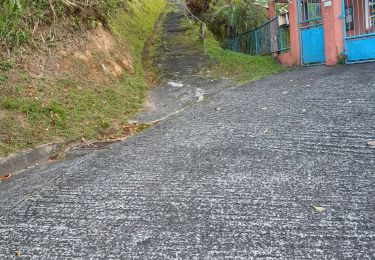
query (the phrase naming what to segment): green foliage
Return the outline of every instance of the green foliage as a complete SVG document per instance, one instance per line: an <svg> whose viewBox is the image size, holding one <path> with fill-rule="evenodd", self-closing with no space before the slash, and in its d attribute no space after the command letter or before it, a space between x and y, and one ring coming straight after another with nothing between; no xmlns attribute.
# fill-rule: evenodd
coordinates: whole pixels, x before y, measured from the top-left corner
<svg viewBox="0 0 375 260"><path fill-rule="evenodd" d="M11 48L21 45L27 42L32 38L34 30L39 26L45 24L51 25L59 19L71 16L74 17L73 21L78 24L77 20L86 21L89 28L93 26L95 19L99 20L103 23L107 23L109 17L115 14L119 7L124 7L127 1L123 0L40 0L36 1L24 0L3 0L0 4L0 46Z"/></svg>
<svg viewBox="0 0 375 260"><path fill-rule="evenodd" d="M187 3L188 8L196 15L198 15L202 13L202 12L206 12L209 8L211 1L212 0L188 0Z"/></svg>
<svg viewBox="0 0 375 260"><path fill-rule="evenodd" d="M254 28L264 23L267 19L267 15L266 8L254 0L214 0L212 4L210 9L211 15L211 23L218 25L223 25L225 28L225 36L227 36L244 32Z"/></svg>
<svg viewBox="0 0 375 260"><path fill-rule="evenodd" d="M7 76L5 75L0 74L0 83L1 83L7 80Z"/></svg>
<svg viewBox="0 0 375 260"><path fill-rule="evenodd" d="M3 98L2 103L3 107L7 109L17 109L19 106L19 102L16 100L10 97L7 96Z"/></svg>
<svg viewBox="0 0 375 260"><path fill-rule="evenodd" d="M48 110L50 111L50 115L52 120L52 124L54 124L57 128L61 129L65 127L67 119L67 110L65 106L65 105L62 104L55 100L52 100L49 105L49 106Z"/></svg>
<svg viewBox="0 0 375 260"><path fill-rule="evenodd" d="M13 66L11 62L7 61L0 61L0 70L2 71L6 71L10 70Z"/></svg>
<svg viewBox="0 0 375 260"><path fill-rule="evenodd" d="M113 127L120 124L139 111L143 103L146 91L146 84L144 80L144 72L142 66L142 53L146 42L153 30L156 22L165 6L164 0L127 0L124 7L118 8L109 16L108 25L113 31L120 46L127 46L133 59L135 72L134 74L123 73L121 79L108 84L104 84L99 87L92 86L88 79L76 78L72 76L67 76L56 80L52 80L40 78L36 79L24 78L22 82L11 86L6 85L5 91L0 92L0 158L16 151L52 141L76 140L83 136L88 139L93 139L97 137L101 129ZM12 68L12 64L5 61L0 63L0 84L1 82L1 72L5 72ZM106 5L114 6L119 1L100 1ZM77 17L77 21L83 21L81 17ZM34 91L30 93L30 84ZM17 68L11 71L17 73Z"/></svg>

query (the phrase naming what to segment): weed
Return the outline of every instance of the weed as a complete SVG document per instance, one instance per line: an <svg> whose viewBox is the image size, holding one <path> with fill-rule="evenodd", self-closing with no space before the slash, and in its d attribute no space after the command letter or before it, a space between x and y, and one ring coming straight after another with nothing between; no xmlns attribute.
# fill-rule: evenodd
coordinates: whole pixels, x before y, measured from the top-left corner
<svg viewBox="0 0 375 260"><path fill-rule="evenodd" d="M99 127L103 129L106 129L110 127L111 126L111 122L107 119L101 118L99 121Z"/></svg>
<svg viewBox="0 0 375 260"><path fill-rule="evenodd" d="M0 61L0 70L5 71L9 71L13 66L11 62L9 61Z"/></svg>
<svg viewBox="0 0 375 260"><path fill-rule="evenodd" d="M96 26L96 19L93 17L89 17L87 21L87 25L90 30L94 29Z"/></svg>
<svg viewBox="0 0 375 260"><path fill-rule="evenodd" d="M5 96L2 101L2 104L5 109L13 110L19 108L19 102L18 100L8 96Z"/></svg>
<svg viewBox="0 0 375 260"><path fill-rule="evenodd" d="M0 38L7 48L12 48L28 42L33 36L33 31L36 26L45 24L50 25L60 19L66 18L67 16L74 17L73 22L76 28L81 28L82 19L88 19L88 27L93 24L89 17L85 17L87 13L97 13L99 17L97 17L105 22L118 11L120 7L124 7L123 0L111 0L107 1L101 0L92 0L83 2L79 0L61 1L55 1L47 0L37 1L3 0L0 4Z"/></svg>
<svg viewBox="0 0 375 260"><path fill-rule="evenodd" d="M52 100L49 105L50 115L52 120L52 124L56 126L59 129L61 129L65 128L67 119L67 110L64 105L63 105L59 103L55 100Z"/></svg>
<svg viewBox="0 0 375 260"><path fill-rule="evenodd" d="M3 82L5 82L7 80L8 76L6 75L4 75L0 74L0 83Z"/></svg>

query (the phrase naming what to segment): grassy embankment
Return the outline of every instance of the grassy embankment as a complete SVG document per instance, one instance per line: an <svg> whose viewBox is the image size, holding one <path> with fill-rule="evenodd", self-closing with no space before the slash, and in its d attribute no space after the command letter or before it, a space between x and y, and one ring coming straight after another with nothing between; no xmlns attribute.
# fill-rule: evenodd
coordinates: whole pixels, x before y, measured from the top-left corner
<svg viewBox="0 0 375 260"><path fill-rule="evenodd" d="M276 62L272 57L267 55L263 56L254 56L242 53L232 51L222 48L219 41L217 40L212 32L208 31L206 32L205 47L207 54L212 60L212 66L204 70L203 73L207 76L216 78L219 77L225 77L233 80L241 84L255 81L267 76L284 71L286 69ZM191 38L195 41L201 41L197 34L193 34ZM186 20L182 19L182 24L187 25ZM194 31L199 31L199 27L197 25ZM186 36L191 36L191 32L190 30Z"/></svg>
<svg viewBox="0 0 375 260"><path fill-rule="evenodd" d="M0 60L0 158L18 151L52 141L61 141L76 140L82 137L89 139L100 137L106 129L114 128L119 129L128 119L141 108L147 88L142 65L142 53L146 42L153 30L155 24L165 6L164 0L135 0L125 2L125 6L118 7L107 20L108 26L113 33L118 44L126 46L132 58L134 69L133 73L124 71L119 78L105 84L97 86L87 78L67 75L56 78L46 76L30 77L26 68L21 68L11 60ZM26 42L28 34L16 32L8 39L0 38L3 46L8 44L19 45L33 45ZM76 64L78 72L84 69ZM18 46L10 50L17 53ZM80 37L81 30L77 30L77 37ZM101 58L92 53L93 59ZM39 8L48 8L51 6L43 6ZM101 1L106 4L112 1ZM88 19L89 25L93 22Z"/></svg>
<svg viewBox="0 0 375 260"><path fill-rule="evenodd" d="M208 32L206 40L206 48L207 54L214 60L214 64L206 74L214 76L223 76L234 80L240 83L248 83L276 73L282 72L285 69L280 65L270 56L253 56L228 50L221 48L220 44L211 32Z"/></svg>

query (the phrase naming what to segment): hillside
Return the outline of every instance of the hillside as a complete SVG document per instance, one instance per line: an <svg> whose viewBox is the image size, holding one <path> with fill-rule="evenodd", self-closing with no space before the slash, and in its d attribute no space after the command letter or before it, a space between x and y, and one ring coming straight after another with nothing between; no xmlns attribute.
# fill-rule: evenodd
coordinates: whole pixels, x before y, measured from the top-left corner
<svg viewBox="0 0 375 260"><path fill-rule="evenodd" d="M155 25L165 7L164 0L142 0L122 1L118 0L98 1L85 1L89 5L82 5L83 1L62 1L57 4L53 1L29 5L27 1L6 1L1 4L0 26L1 50L0 75L0 158L16 151L36 146L47 142L97 138L102 139L119 134L130 116L139 111L144 99L147 86L142 65L142 54L145 44L152 33ZM8 6L11 2L15 6Z"/></svg>

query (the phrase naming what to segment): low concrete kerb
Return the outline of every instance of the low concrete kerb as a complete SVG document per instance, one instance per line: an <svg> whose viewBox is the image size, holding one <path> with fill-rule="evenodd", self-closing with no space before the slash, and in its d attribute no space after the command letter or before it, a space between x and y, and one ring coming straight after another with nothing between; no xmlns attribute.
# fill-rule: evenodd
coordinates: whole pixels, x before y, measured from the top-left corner
<svg viewBox="0 0 375 260"><path fill-rule="evenodd" d="M62 148L62 144L56 143L51 143L49 144L43 145L31 150L28 150L21 153L6 158L0 159L0 177L7 176L11 174L14 174L18 172L28 168L34 166L39 163L49 160L52 155L57 151Z"/></svg>

